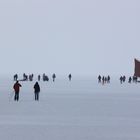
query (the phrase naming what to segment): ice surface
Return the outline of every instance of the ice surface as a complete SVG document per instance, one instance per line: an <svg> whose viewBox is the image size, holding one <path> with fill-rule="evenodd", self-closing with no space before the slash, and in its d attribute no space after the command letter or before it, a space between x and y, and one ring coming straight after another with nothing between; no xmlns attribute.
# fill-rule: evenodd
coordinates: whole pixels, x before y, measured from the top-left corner
<svg viewBox="0 0 140 140"><path fill-rule="evenodd" d="M40 82L41 89L40 98L39 102L34 101L33 86L35 82L20 82L22 85L19 102L14 102L13 99L13 88L12 90L13 82L11 79L1 79L0 82L0 139L3 140L70 140L140 140L140 83L136 84L130 84L126 83L121 85L117 79L109 84L105 85L98 84L94 78L92 79L81 78L79 79L73 79L71 83L66 79L58 79L54 84L52 81L48 82Z"/></svg>

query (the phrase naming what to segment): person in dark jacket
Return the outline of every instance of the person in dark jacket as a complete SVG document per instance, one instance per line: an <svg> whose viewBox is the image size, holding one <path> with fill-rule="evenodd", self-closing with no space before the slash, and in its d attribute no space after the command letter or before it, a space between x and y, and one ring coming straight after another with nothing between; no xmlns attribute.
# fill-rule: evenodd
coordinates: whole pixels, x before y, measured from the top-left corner
<svg viewBox="0 0 140 140"><path fill-rule="evenodd" d="M40 81L41 77L42 76L38 75L38 81Z"/></svg>
<svg viewBox="0 0 140 140"><path fill-rule="evenodd" d="M39 100L39 97L40 87L37 81L34 86L35 99L35 100Z"/></svg>
<svg viewBox="0 0 140 140"><path fill-rule="evenodd" d="M101 79L102 79L100 75L98 77L98 83L101 83Z"/></svg>
<svg viewBox="0 0 140 140"><path fill-rule="evenodd" d="M52 76L53 80L53 82L55 82L56 74L55 76L55 72Z"/></svg>
<svg viewBox="0 0 140 140"><path fill-rule="evenodd" d="M72 78L72 75L70 74L68 76L70 82Z"/></svg>
<svg viewBox="0 0 140 140"><path fill-rule="evenodd" d="M14 100L17 101L19 100L19 95L20 87L22 87L21 84L19 84L18 80L14 85L13 87L15 92Z"/></svg>
<svg viewBox="0 0 140 140"><path fill-rule="evenodd" d="M17 81L18 77L18 75L16 73L14 76L14 81Z"/></svg>

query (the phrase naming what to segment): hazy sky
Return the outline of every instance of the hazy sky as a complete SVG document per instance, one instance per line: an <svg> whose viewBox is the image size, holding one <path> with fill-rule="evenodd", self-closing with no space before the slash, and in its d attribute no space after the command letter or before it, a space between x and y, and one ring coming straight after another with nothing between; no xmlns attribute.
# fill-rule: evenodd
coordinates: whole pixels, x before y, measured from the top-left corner
<svg viewBox="0 0 140 140"><path fill-rule="evenodd" d="M140 0L0 0L0 65L1 63L0 73L16 73L29 72L27 73L35 72L40 73L44 72L48 73L65 74L69 73L78 74L133 74L133 70L134 64L133 65L134 58L140 59Z"/></svg>

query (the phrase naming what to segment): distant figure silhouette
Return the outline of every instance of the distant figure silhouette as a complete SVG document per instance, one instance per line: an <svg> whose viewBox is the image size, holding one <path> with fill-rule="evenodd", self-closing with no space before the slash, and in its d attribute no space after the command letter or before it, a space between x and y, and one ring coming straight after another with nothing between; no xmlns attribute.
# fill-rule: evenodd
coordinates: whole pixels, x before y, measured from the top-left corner
<svg viewBox="0 0 140 140"><path fill-rule="evenodd" d="M131 83L132 79L133 78L129 77L128 83Z"/></svg>
<svg viewBox="0 0 140 140"><path fill-rule="evenodd" d="M42 76L38 75L38 81L40 81L41 77Z"/></svg>
<svg viewBox="0 0 140 140"><path fill-rule="evenodd" d="M107 81L109 84L110 82L110 76L108 74Z"/></svg>
<svg viewBox="0 0 140 140"><path fill-rule="evenodd" d="M23 77L23 81L27 81L28 79L28 77L24 72Z"/></svg>
<svg viewBox="0 0 140 140"><path fill-rule="evenodd" d="M53 81L54 83L55 81L56 75L54 74L52 75Z"/></svg>
<svg viewBox="0 0 140 140"><path fill-rule="evenodd" d="M17 81L18 79L18 75L16 73L14 76L14 81Z"/></svg>
<svg viewBox="0 0 140 140"><path fill-rule="evenodd" d="M68 75L69 81L71 81L72 75L70 74Z"/></svg>
<svg viewBox="0 0 140 140"><path fill-rule="evenodd" d="M14 85L13 87L15 92L15 95L14 100L17 101L19 100L19 95L20 87L22 87L21 84L19 84L18 80Z"/></svg>
<svg viewBox="0 0 140 140"><path fill-rule="evenodd" d="M107 82L107 78L106 76L104 80L105 82L106 84Z"/></svg>
<svg viewBox="0 0 140 140"><path fill-rule="evenodd" d="M39 100L39 97L40 87L37 81L34 86L35 99L35 100Z"/></svg>
<svg viewBox="0 0 140 140"><path fill-rule="evenodd" d="M30 75L29 76L29 80L32 81L33 81L33 79L34 75L32 74Z"/></svg>
<svg viewBox="0 0 140 140"><path fill-rule="evenodd" d="M127 81L126 80L126 76L123 76L123 82Z"/></svg>
<svg viewBox="0 0 140 140"><path fill-rule="evenodd" d="M43 81L49 81L49 77L47 75L46 76L44 72L43 77Z"/></svg>
<svg viewBox="0 0 140 140"><path fill-rule="evenodd" d="M45 79L46 76L44 72L43 77L43 81L45 81L46 77Z"/></svg>
<svg viewBox="0 0 140 140"><path fill-rule="evenodd" d="M123 77L121 75L120 80L121 85L123 81Z"/></svg>
<svg viewBox="0 0 140 140"><path fill-rule="evenodd" d="M46 74L45 79L47 81L49 81L49 78Z"/></svg>
<svg viewBox="0 0 140 140"><path fill-rule="evenodd" d="M102 79L102 83L104 86L105 82L105 77L103 75Z"/></svg>
<svg viewBox="0 0 140 140"><path fill-rule="evenodd" d="M98 77L98 83L101 83L101 79L102 79L100 75Z"/></svg>

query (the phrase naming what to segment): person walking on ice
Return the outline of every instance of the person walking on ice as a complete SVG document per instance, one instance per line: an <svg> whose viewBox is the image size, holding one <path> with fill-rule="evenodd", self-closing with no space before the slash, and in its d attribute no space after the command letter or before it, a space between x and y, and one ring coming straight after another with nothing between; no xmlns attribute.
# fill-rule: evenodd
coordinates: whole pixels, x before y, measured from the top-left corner
<svg viewBox="0 0 140 140"><path fill-rule="evenodd" d="M22 87L21 84L19 84L18 80L14 85L13 87L15 92L14 100L17 101L19 100L19 95L20 87Z"/></svg>
<svg viewBox="0 0 140 140"><path fill-rule="evenodd" d="M38 102L39 98L40 87L37 81L34 86L35 99L36 100L37 100Z"/></svg>

